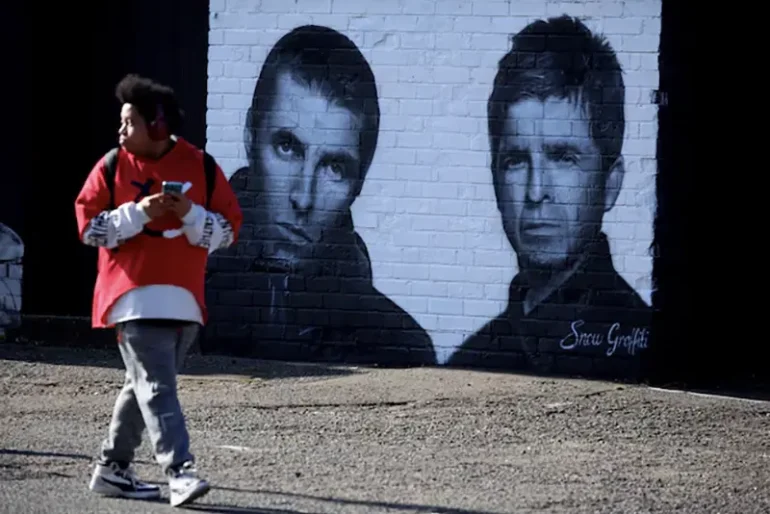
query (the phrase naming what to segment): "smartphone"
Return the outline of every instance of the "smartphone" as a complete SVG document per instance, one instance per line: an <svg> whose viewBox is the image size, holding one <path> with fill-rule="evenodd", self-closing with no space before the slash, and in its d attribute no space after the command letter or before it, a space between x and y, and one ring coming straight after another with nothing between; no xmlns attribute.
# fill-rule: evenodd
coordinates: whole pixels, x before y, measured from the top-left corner
<svg viewBox="0 0 770 514"><path fill-rule="evenodd" d="M182 182L172 181L162 181L162 191L164 194L171 193L175 193L182 194L184 184Z"/></svg>

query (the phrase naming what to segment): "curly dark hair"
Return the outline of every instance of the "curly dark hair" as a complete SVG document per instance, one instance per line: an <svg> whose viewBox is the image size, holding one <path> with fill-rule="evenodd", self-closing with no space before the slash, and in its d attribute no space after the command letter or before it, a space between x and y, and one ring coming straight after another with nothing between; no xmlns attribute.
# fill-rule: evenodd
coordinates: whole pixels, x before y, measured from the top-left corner
<svg viewBox="0 0 770 514"><path fill-rule="evenodd" d="M174 92L172 88L136 74L127 74L117 85L115 91L116 97L121 104L129 103L134 106L147 123L154 121L158 115L159 107L161 107L167 126L172 133L177 132L182 124L184 114L179 105Z"/></svg>

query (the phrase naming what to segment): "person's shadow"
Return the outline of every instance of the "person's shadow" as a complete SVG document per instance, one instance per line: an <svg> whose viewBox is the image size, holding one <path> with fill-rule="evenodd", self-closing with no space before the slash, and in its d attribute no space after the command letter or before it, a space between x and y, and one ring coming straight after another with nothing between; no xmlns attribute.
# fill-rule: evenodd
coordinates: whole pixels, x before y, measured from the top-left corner
<svg viewBox="0 0 770 514"><path fill-rule="evenodd" d="M489 511L471 510L431 505L425 505L391 502L386 502L328 497L298 493L256 489L254 490L216 486L212 486L212 490L216 490L272 496L329 503L344 506L352 506L409 511L416 513L437 514L497 514ZM191 504L183 508L196 511L226 514L306 514L306 511L300 511L289 508L263 507L243 507L221 504Z"/></svg>

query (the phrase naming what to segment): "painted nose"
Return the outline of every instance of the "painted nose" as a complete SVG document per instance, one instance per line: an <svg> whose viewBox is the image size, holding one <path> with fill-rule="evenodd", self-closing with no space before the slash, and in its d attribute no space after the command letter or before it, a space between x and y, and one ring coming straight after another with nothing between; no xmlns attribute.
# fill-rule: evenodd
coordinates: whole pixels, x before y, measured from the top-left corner
<svg viewBox="0 0 770 514"><path fill-rule="evenodd" d="M527 195L527 200L533 203L540 203L545 200L548 196L544 182L546 172L543 160L545 160L540 156L533 156L532 164L529 169L527 180L527 187L526 191Z"/></svg>
<svg viewBox="0 0 770 514"><path fill-rule="evenodd" d="M293 181L292 188L290 195L290 199L292 207L298 213L306 214L313 208L313 181L314 175L312 167L307 163L300 171Z"/></svg>

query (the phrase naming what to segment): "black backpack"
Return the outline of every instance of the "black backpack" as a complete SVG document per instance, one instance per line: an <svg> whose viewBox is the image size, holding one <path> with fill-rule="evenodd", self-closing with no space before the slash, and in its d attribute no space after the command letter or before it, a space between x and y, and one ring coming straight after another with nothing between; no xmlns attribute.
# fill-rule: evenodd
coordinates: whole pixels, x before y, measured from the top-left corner
<svg viewBox="0 0 770 514"><path fill-rule="evenodd" d="M109 211L116 208L114 197L114 190L118 159L118 154L119 148L116 147L110 150L104 157L105 170L104 175L110 195ZM206 210L209 210L211 198L214 190L216 175L216 163L214 159L211 155L204 151L204 168L206 183Z"/></svg>

